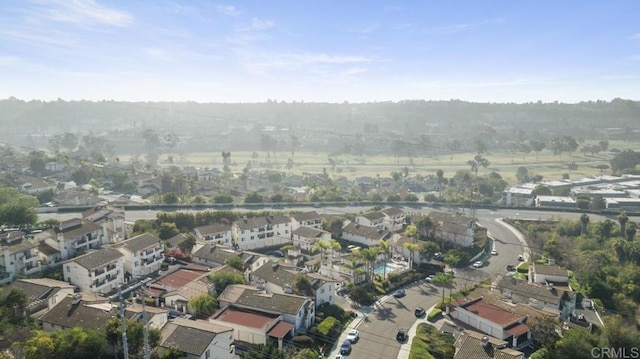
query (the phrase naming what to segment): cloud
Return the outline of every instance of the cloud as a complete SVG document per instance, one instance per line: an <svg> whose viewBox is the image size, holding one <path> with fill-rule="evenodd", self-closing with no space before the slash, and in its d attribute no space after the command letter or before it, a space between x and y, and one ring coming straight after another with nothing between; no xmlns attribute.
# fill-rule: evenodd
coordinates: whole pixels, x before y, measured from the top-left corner
<svg viewBox="0 0 640 359"><path fill-rule="evenodd" d="M257 18L253 18L251 22L251 28L255 30L266 30L273 27L274 26L274 22L270 20L261 20Z"/></svg>
<svg viewBox="0 0 640 359"><path fill-rule="evenodd" d="M640 33L636 33L632 35L629 38L629 39L634 40L640 40Z"/></svg>
<svg viewBox="0 0 640 359"><path fill-rule="evenodd" d="M61 33L56 31L51 31L46 35L42 35L26 32L28 31L22 31L0 30L0 37L31 43L36 43L44 45L62 46L71 47L77 45L77 37L73 35Z"/></svg>
<svg viewBox="0 0 640 359"><path fill-rule="evenodd" d="M366 34L370 33L374 31L380 27L380 25L376 23L377 24L372 24L360 26L354 26L347 30L350 32L361 34Z"/></svg>
<svg viewBox="0 0 640 359"><path fill-rule="evenodd" d="M35 14L36 17L46 19L57 22L74 24L86 26L106 25L110 26L123 27L131 25L134 19L129 13L100 5L93 0L35 0L33 1L38 7L38 13Z"/></svg>
<svg viewBox="0 0 640 359"><path fill-rule="evenodd" d="M235 8L235 6L231 5L226 5L220 4L215 7L215 10L220 13L229 16L236 16L240 14L240 11Z"/></svg>
<svg viewBox="0 0 640 359"><path fill-rule="evenodd" d="M457 33L477 28L488 25L492 25L504 23L504 19L489 19L478 22L472 23L462 23L433 28L425 30L426 33Z"/></svg>

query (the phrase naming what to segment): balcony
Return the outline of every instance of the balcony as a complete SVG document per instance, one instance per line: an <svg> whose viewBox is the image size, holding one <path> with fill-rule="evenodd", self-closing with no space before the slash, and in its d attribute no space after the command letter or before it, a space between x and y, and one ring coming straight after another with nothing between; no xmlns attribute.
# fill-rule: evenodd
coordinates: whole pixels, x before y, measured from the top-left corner
<svg viewBox="0 0 640 359"><path fill-rule="evenodd" d="M94 277L100 276L101 275L107 272L106 271L105 269L98 269L100 270L95 270L93 274Z"/></svg>
<svg viewBox="0 0 640 359"><path fill-rule="evenodd" d="M142 264L145 265L150 265L161 262L164 259L163 256L158 256L154 257L148 258L142 261Z"/></svg>
<svg viewBox="0 0 640 359"><path fill-rule="evenodd" d="M30 275L35 274L40 272L40 266L36 265L34 266L26 266L24 269L24 274L26 275Z"/></svg>

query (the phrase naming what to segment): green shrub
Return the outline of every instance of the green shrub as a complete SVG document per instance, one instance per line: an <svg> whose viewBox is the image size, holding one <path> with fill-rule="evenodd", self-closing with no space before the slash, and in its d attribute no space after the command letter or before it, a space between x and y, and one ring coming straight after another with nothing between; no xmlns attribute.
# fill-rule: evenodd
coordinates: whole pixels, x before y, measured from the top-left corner
<svg viewBox="0 0 640 359"><path fill-rule="evenodd" d="M521 265L517 267L517 272L527 274L529 269L529 263L522 263Z"/></svg>
<svg viewBox="0 0 640 359"><path fill-rule="evenodd" d="M315 344L314 340L310 337L305 335L298 335L294 337L293 337L292 341L295 347L304 348L314 348Z"/></svg>
<svg viewBox="0 0 640 359"><path fill-rule="evenodd" d="M439 309L434 307L429 313L427 319L430 321L435 321L441 318L442 316L442 311Z"/></svg>
<svg viewBox="0 0 640 359"><path fill-rule="evenodd" d="M162 264L161 262L160 270L166 271L167 269L168 271L169 264L165 262L163 262Z"/></svg>

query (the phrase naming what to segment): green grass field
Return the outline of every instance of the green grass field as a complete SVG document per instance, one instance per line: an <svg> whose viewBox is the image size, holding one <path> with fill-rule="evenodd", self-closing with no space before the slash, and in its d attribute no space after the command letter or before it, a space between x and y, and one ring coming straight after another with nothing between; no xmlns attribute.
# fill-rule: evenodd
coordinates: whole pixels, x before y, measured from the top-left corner
<svg viewBox="0 0 640 359"><path fill-rule="evenodd" d="M328 152L296 152L294 156L289 152L277 152L274 160L273 152L268 164L264 152L259 152L256 159L252 159L252 152L232 152L232 172L241 172L250 160L254 169L283 171L289 174L320 173L325 169L331 175L342 175L351 179L362 176L380 177L390 177L391 171L401 171L407 166L411 175L434 175L439 168L444 171L445 177L452 177L458 170L471 168L466 162L473 159L474 153L459 153L452 155L433 155L410 158L406 157L395 158L391 155L364 156L360 159L354 156L344 155L333 157L337 164L333 172L328 160ZM611 173L607 170L602 171L594 166L605 164L609 165L612 154L584 155L578 152L572 154L564 153L560 156L554 156L550 151L545 149L537 155L532 152L523 157L521 153L494 152L483 155L491 162L488 168L480 168L477 175L484 175L493 171L498 172L507 182L515 183L517 169L522 166L526 167L530 174L541 174L545 180L561 179L563 173L568 173L572 179L595 175ZM222 167L222 158L220 153L197 152L184 154L173 154L174 163L185 166L206 167ZM622 150L637 148L640 142L632 142L612 141L608 147ZM168 165L167 159L170 154L161 154L160 165ZM289 158L293 159L295 166L291 169L285 168ZM571 161L577 163L577 169L569 171L568 165ZM131 156L120 156L121 161L130 162Z"/></svg>

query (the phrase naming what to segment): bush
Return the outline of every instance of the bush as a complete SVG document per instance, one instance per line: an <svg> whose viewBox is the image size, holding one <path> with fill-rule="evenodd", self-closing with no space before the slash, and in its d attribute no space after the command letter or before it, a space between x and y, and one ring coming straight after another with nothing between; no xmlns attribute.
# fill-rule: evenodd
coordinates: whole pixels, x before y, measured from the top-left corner
<svg viewBox="0 0 640 359"><path fill-rule="evenodd" d="M318 307L316 314L319 317L325 318L332 317L336 318L339 322L344 323L348 320L350 316L348 312L347 312L341 307L337 305L325 303Z"/></svg>
<svg viewBox="0 0 640 359"><path fill-rule="evenodd" d="M165 262L163 262L162 264L161 262L160 270L164 271L168 270L169 264Z"/></svg>
<svg viewBox="0 0 640 359"><path fill-rule="evenodd" d="M528 274L529 268L529 263L523 263L518 267L517 268L517 272L519 273Z"/></svg>
<svg viewBox="0 0 640 359"><path fill-rule="evenodd" d="M436 321L442 317L442 312L441 310L437 308L433 308L429 313L427 319L430 321Z"/></svg>
<svg viewBox="0 0 640 359"><path fill-rule="evenodd" d="M293 337L292 341L294 346L300 348L315 348L315 344L314 340L310 337L305 335L298 335L294 337Z"/></svg>

